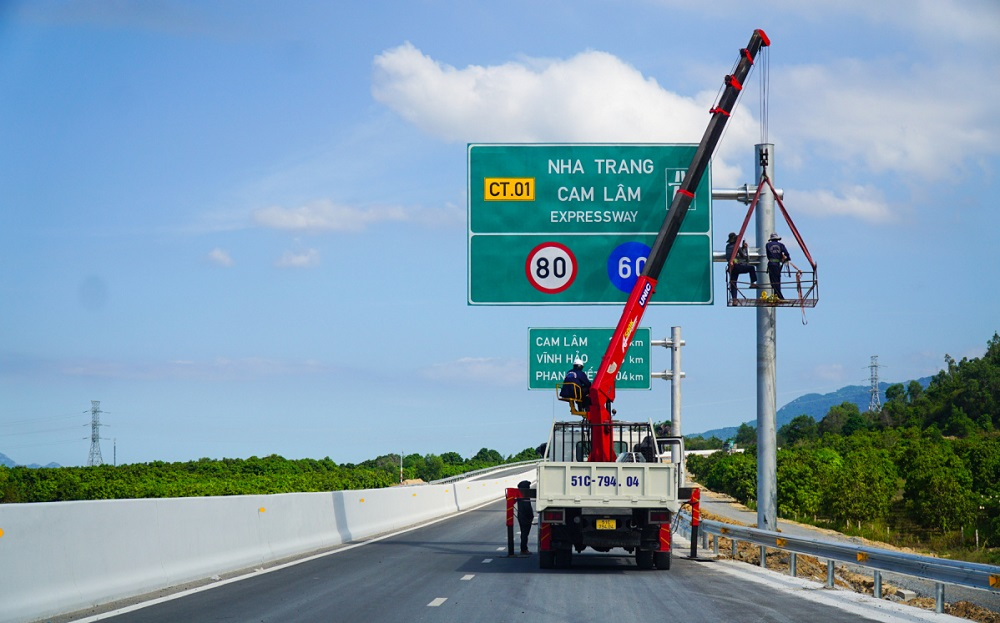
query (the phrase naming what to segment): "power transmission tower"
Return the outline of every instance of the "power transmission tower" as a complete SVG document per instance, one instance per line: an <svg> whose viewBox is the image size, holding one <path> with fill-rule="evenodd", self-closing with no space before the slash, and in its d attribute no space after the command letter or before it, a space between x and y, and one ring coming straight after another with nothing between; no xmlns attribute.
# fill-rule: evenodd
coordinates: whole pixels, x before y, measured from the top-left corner
<svg viewBox="0 0 1000 623"><path fill-rule="evenodd" d="M100 428L102 425L100 422L101 409L99 400L92 400L91 416L91 445L87 465L90 466L99 466L103 464L100 445Z"/></svg>
<svg viewBox="0 0 1000 623"><path fill-rule="evenodd" d="M878 369L880 366L878 362L878 356L871 356L871 362L869 367L870 371L870 402L868 412L875 413L881 412L882 408L879 395L879 388Z"/></svg>

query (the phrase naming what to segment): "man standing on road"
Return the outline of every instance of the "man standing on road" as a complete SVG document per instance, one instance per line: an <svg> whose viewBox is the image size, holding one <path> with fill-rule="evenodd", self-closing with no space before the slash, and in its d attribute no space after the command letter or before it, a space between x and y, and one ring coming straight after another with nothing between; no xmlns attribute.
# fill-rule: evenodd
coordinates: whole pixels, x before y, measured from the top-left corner
<svg viewBox="0 0 1000 623"><path fill-rule="evenodd" d="M525 480L518 483L518 489L521 495L517 500L517 517L521 533L520 548L520 554L531 554L528 545L528 540L534 516L530 496L530 482Z"/></svg>

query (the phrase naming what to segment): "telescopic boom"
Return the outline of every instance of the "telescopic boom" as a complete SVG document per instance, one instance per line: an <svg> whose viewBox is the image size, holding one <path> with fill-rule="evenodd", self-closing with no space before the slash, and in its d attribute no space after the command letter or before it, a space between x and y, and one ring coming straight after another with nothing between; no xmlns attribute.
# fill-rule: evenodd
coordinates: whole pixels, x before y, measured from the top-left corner
<svg viewBox="0 0 1000 623"><path fill-rule="evenodd" d="M757 29L753 34L747 47L741 50L739 60L733 74L725 76L725 85L717 105L710 110L712 117L678 191L675 195L653 245L643 271L636 281L591 387L588 420L591 426L592 444L589 456L590 461L615 461L615 455L610 427L611 417L611 405L615 398L615 379L628 350L632 338L642 319L646 307L654 293L659 276L694 196L694 192L704 175L760 48L769 46L770 42L764 31Z"/></svg>

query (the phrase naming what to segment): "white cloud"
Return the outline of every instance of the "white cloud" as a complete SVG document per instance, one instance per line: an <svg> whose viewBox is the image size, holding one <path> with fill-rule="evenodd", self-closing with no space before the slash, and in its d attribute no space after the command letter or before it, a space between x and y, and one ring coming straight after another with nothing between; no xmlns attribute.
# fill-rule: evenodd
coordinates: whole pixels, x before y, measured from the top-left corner
<svg viewBox="0 0 1000 623"><path fill-rule="evenodd" d="M852 186L837 194L827 190L805 191L788 191L787 196L793 197L796 211L815 216L848 216L874 223L888 222L894 220L894 216L885 202L880 191L872 186Z"/></svg>
<svg viewBox="0 0 1000 623"><path fill-rule="evenodd" d="M933 41L959 42L966 44L997 47L997 26L1000 21L1000 5L994 0L880 0L876 2L869 0L839 0L835 2L803 2L799 0L759 0L750 6L743 0L717 0L707 4L693 4L688 0L655 0L657 4L678 10L703 12L732 18L747 13L749 7L756 15L782 15L786 17L801 18L810 23L828 23L835 18L848 19L929 37ZM850 32L844 32L845 39L850 37Z"/></svg>
<svg viewBox="0 0 1000 623"><path fill-rule="evenodd" d="M373 90L376 99L422 130L445 141L465 142L698 142L706 128L716 93L707 91L693 98L681 96L663 89L657 82L611 54L590 50L565 60L529 60L488 67L471 65L461 70L435 61L408 42L376 56ZM734 117L726 132L740 143L751 142L754 125L748 114ZM734 170L716 161L715 180L737 184Z"/></svg>
<svg viewBox="0 0 1000 623"><path fill-rule="evenodd" d="M456 206L448 205L441 208L427 208L392 206L361 207L338 204L324 198L292 209L274 206L257 210L253 213L253 219L259 225L269 228L317 233L324 232L345 232L354 233L364 231L371 225L390 222L416 222L431 226L464 224L465 212Z"/></svg>
<svg viewBox="0 0 1000 623"><path fill-rule="evenodd" d="M234 261L228 251L218 248L216 248L208 253L208 260L213 263L225 267L230 267L234 265Z"/></svg>
<svg viewBox="0 0 1000 623"><path fill-rule="evenodd" d="M873 62L845 60L824 66L799 66L775 71L771 81L782 84L782 94L772 105L772 112L780 118L790 150L840 162L846 169L861 173L894 173L908 178L915 184L952 178L963 173L963 163L971 157L998 152L994 138L1000 130L990 105L1000 94L1000 89L974 74L975 69L944 64L931 67L907 64L900 60ZM914 97L914 89L920 89L920 97Z"/></svg>
<svg viewBox="0 0 1000 623"><path fill-rule="evenodd" d="M369 224L382 221L395 221L406 220L405 212L399 207L377 208L360 208L336 204L329 200L319 200L294 208L284 208L276 206L261 209L254 212L254 220L259 224L269 228L290 230L355 232L364 230Z"/></svg>
<svg viewBox="0 0 1000 623"><path fill-rule="evenodd" d="M813 374L815 378L825 381L831 381L842 382L845 378L844 370L842 364L821 364L814 367Z"/></svg>
<svg viewBox="0 0 1000 623"><path fill-rule="evenodd" d="M976 174L982 158L1000 152L1000 125L991 107L1000 97L1000 83L982 77L996 62L964 63L956 59L921 62L902 55L865 62L846 56L827 65L781 65L770 71L771 101L769 108L775 134L768 139L778 144L784 168L825 170L826 179L841 180L839 186L868 184L873 175L889 175L888 182L921 193L928 183ZM529 59L493 66L452 67L432 59L408 42L374 58L373 96L415 126L444 141L481 142L699 142L717 91L705 91L692 98L674 94L614 55L590 50L567 59ZM746 161L746 147L760 141L759 126L746 106L741 106L726 128L726 136L713 163L713 185L718 188L743 184L747 174L736 163ZM834 192L817 190L807 192L816 213L837 214L878 223L892 220L892 209L866 186ZM937 11L931 4L918 2L918 10L930 16ZM868 20L878 21L882 12L866 8ZM972 19L961 18L965 28L975 30ZM999 12L986 12L986 22Z"/></svg>
<svg viewBox="0 0 1000 623"><path fill-rule="evenodd" d="M466 383L473 382L478 385L489 386L502 386L506 387L526 384L527 372L525 365L512 359L480 358L465 357L451 362L435 364L421 370L421 376L429 380L436 381Z"/></svg>
<svg viewBox="0 0 1000 623"><path fill-rule="evenodd" d="M223 381L257 379L281 376L299 376L330 372L330 366L314 360L292 361L277 360L260 357L251 357L236 359L218 357L211 360L133 361L87 360L54 364L59 372L70 376L140 380L178 379Z"/></svg>
<svg viewBox="0 0 1000 623"><path fill-rule="evenodd" d="M319 265L320 261L319 252L315 249L309 249L299 252L286 251L275 265L281 268L307 268Z"/></svg>

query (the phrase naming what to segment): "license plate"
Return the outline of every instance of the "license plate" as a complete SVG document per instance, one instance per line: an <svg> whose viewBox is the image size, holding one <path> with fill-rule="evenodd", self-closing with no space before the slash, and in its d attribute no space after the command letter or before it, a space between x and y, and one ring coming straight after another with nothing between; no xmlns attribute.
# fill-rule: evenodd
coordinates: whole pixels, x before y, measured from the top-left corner
<svg viewBox="0 0 1000 623"><path fill-rule="evenodd" d="M616 520L612 519L597 519L596 522L596 529L601 530L616 530Z"/></svg>

